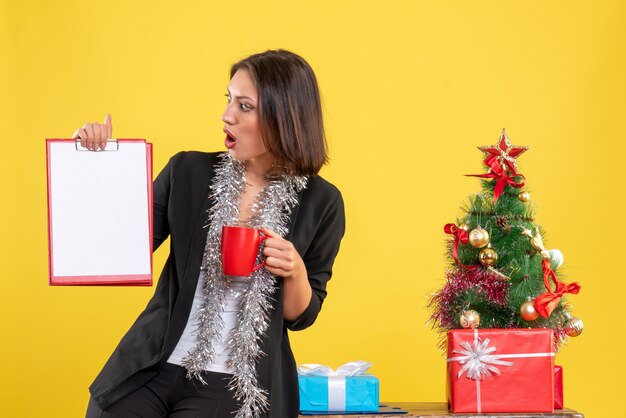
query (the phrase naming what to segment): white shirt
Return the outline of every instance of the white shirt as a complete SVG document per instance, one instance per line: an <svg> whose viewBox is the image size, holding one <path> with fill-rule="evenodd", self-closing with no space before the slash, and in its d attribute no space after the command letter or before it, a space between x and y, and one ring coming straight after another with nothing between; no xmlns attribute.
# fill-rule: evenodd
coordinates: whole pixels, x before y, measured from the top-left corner
<svg viewBox="0 0 626 418"><path fill-rule="evenodd" d="M249 281L249 277L240 277L230 276L230 283L225 295L225 309L222 315L224 326L219 335L210 342L215 352L212 364L205 365L204 370L231 374L235 372L226 366L226 361L229 355L228 336L235 326L237 322L237 315L241 308L241 302L243 291L248 285ZM201 275L196 288L192 308L185 328L175 348L167 362L172 364L181 365L182 360L196 344L196 331L198 327L198 321L197 314L203 303L203 281Z"/></svg>

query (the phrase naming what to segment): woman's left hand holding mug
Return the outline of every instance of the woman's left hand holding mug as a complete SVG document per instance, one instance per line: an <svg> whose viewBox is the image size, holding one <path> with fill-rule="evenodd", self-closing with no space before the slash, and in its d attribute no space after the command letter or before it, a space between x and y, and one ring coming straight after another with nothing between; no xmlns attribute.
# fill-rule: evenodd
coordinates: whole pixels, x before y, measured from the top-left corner
<svg viewBox="0 0 626 418"><path fill-rule="evenodd" d="M260 232L269 237L265 240L263 253L266 263L264 268L273 274L285 278L290 278L302 275L306 276L306 268L301 257L291 242L283 238L275 232L266 228L261 228Z"/></svg>
<svg viewBox="0 0 626 418"><path fill-rule="evenodd" d="M292 243L283 238L273 231L263 227L260 231L268 237L265 241L265 246L263 252L266 263L264 268L273 274L283 278L283 314L285 319L291 321L295 320L305 311L311 300L312 294L312 289L308 280L308 274L304 262Z"/></svg>

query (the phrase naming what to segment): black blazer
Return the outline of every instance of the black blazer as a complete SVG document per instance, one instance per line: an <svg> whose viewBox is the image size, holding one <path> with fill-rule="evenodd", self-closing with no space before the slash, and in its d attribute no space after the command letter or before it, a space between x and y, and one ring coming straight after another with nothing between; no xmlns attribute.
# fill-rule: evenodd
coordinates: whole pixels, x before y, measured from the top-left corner
<svg viewBox="0 0 626 418"><path fill-rule="evenodd" d="M92 396L103 410L135 390L155 376L173 351L187 323L199 274L208 229L206 224L211 201L208 197L215 166L219 159L217 153L182 152L173 156L154 182L153 249L157 248L169 235L171 239L170 253L155 289L154 296L121 341L90 388ZM295 321L286 321L283 316L282 280L277 281L269 327L261 347L266 356L261 357L257 365L259 384L269 392L270 410L266 417L277 418L294 417L298 416L299 400L295 361L290 347L287 330L301 330L314 323L326 295L326 284L332 273L332 267L345 229L344 208L341 194L334 186L318 176L311 176L291 215L289 239L303 258L313 292L311 300L305 311Z"/></svg>

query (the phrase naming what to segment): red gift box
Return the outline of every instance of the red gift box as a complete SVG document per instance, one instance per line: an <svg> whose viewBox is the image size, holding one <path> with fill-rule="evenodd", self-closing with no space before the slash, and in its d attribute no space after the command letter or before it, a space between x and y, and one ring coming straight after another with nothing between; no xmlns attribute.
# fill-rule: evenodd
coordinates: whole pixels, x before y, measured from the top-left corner
<svg viewBox="0 0 626 418"><path fill-rule="evenodd" d="M448 332L447 371L447 392L449 408L454 412L471 412L486 413L509 412L553 412L554 404L554 358L553 333L551 329L475 329L473 330L452 330Z"/></svg>
<svg viewBox="0 0 626 418"><path fill-rule="evenodd" d="M563 370L562 366L555 365L554 368L554 409L564 409L563 384Z"/></svg>

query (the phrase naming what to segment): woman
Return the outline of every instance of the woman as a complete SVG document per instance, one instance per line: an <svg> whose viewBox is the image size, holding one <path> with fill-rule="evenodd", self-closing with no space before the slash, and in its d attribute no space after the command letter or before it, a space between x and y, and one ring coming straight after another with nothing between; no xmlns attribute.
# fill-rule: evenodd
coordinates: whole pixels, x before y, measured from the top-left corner
<svg viewBox="0 0 626 418"><path fill-rule="evenodd" d="M339 190L316 174L327 160L318 86L310 66L299 56L281 49L252 55L233 65L223 120L227 153L180 152L171 159L154 182L154 250L170 235L171 251L150 302L120 343L90 388L91 396L86 417L234 417L297 417L299 403L296 369L286 330L301 330L314 323L326 294L326 287L345 227L343 202ZM219 248L222 225L238 225L259 228L267 237L262 253L267 263L248 278L223 276ZM109 115L103 124L86 124L74 134L90 150L102 148L111 134L111 119Z"/></svg>

